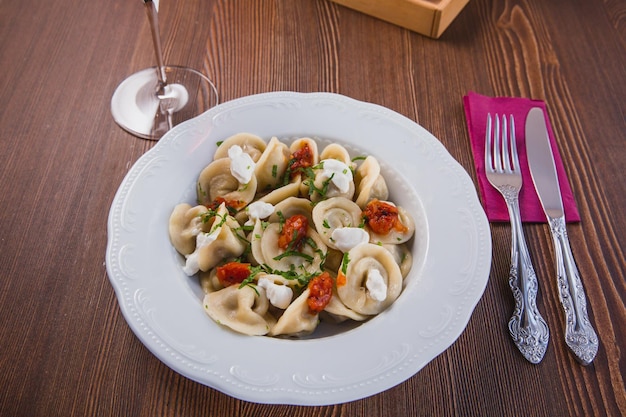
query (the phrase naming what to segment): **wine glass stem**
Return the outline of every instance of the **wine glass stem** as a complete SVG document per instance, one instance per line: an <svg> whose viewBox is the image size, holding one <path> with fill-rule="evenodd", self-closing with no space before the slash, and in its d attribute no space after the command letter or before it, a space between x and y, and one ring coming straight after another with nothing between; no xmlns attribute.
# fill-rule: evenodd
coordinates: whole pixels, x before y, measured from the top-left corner
<svg viewBox="0 0 626 417"><path fill-rule="evenodd" d="M154 3L152 0L143 0L146 7L146 11L150 25L154 47L157 63L158 71L157 71L159 80L160 88L163 88L167 83L160 37L158 18L158 12Z"/></svg>

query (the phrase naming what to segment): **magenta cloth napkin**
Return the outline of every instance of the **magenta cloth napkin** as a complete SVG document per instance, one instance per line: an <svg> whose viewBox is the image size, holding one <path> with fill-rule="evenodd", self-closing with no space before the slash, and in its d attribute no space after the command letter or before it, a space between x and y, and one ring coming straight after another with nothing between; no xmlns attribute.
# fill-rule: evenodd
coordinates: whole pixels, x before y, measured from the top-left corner
<svg viewBox="0 0 626 417"><path fill-rule="evenodd" d="M525 123L528 112L532 107L541 107L545 115L561 191L566 221L571 222L580 221L580 216L563 165L546 110L544 101L521 98L499 97L495 98L481 95L470 91L463 99L470 139L479 186L480 196L489 221L496 222L509 221L508 212L503 197L488 181L485 174L484 158L486 125L487 114L513 114L515 121L515 131L520 164L522 170L523 184L519 197L522 221L539 223L547 221L534 187L528 166L525 141Z"/></svg>

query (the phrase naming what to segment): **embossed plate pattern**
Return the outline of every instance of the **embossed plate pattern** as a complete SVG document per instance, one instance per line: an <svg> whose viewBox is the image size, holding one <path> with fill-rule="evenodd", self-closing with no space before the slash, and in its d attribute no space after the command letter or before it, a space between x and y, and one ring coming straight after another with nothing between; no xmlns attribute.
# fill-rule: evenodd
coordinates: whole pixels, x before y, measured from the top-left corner
<svg viewBox="0 0 626 417"><path fill-rule="evenodd" d="M352 401L382 392L411 377L459 338L486 286L490 267L491 243L488 224L469 176L434 136L412 121L388 109L335 94L277 92L244 97L220 105L170 131L130 169L115 197L109 215L106 266L123 314L132 330L148 349L169 367L189 378L243 400L264 403L320 405ZM304 136L341 143L353 154L373 154L380 161L394 200L414 214L419 229L412 247L414 265L399 299L382 314L354 329L325 326L310 339L295 340L242 336L217 325L204 314L200 301L202 295L196 279L185 276L180 267L182 262L169 242L167 227L170 212L177 203L194 201L195 182L201 169L211 161L217 142L244 130L269 140L273 135L283 140Z"/></svg>

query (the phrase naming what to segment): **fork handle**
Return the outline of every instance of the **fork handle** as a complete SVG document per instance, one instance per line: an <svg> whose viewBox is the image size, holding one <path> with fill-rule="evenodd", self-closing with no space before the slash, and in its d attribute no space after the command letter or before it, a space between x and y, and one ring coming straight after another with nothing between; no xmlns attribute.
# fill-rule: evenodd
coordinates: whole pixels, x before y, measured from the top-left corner
<svg viewBox="0 0 626 417"><path fill-rule="evenodd" d="M517 194L514 198L506 198L512 228L511 265L509 275L509 284L515 300L515 306L513 314L508 324L510 334L514 342L525 358L532 363L536 364L541 361L547 349L549 338L549 330L546 322L539 312L536 303L536 299L538 291L538 281L526 243L522 225Z"/></svg>
<svg viewBox="0 0 626 417"><path fill-rule="evenodd" d="M586 306L586 298L584 289L570 246L564 216L549 219L549 223L555 250L559 297L565 313L565 339L568 346L582 364L587 365L592 362L597 353L599 344L598 337L589 319Z"/></svg>

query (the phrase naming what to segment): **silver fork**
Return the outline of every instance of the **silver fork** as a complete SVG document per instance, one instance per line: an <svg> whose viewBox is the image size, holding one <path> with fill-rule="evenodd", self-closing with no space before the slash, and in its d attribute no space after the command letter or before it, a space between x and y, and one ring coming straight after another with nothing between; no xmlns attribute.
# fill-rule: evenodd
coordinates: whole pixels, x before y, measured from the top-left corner
<svg viewBox="0 0 626 417"><path fill-rule="evenodd" d="M501 120L496 113L493 124L491 114L487 114L487 121L485 155L485 169L487 178L492 185L502 194L507 206L511 224L511 264L509 274L509 282L515 301L515 308L512 316L508 324L510 334L514 342L525 358L532 363L537 364L542 360L547 348L549 337L549 330L546 322L540 314L536 305L536 298L538 290L538 283L525 240L521 220L518 197L522 184L522 179L515 138L514 118L510 115L510 128L507 128L507 118L503 115Z"/></svg>

